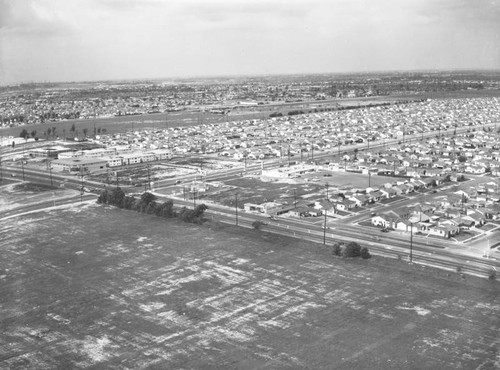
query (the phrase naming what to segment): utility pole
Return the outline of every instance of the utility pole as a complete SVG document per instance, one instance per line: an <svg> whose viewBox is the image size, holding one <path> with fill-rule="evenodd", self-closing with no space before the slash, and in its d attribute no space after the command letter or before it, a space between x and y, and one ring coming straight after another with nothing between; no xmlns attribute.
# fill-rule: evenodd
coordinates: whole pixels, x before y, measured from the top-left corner
<svg viewBox="0 0 500 370"><path fill-rule="evenodd" d="M294 208L297 208L297 202L296 189L293 189L294 193Z"/></svg>
<svg viewBox="0 0 500 370"><path fill-rule="evenodd" d="M22 169L23 181L25 181L25 177L24 166L24 157L21 162L22 162Z"/></svg>
<svg viewBox="0 0 500 370"><path fill-rule="evenodd" d="M193 208L197 207L196 206L196 189L193 189Z"/></svg>
<svg viewBox="0 0 500 370"><path fill-rule="evenodd" d="M412 262L412 254L413 238L413 224L414 223L410 222L411 228L410 246L410 255L409 257L410 261L410 265Z"/></svg>
<svg viewBox="0 0 500 370"><path fill-rule="evenodd" d="M49 168L50 176L51 186L53 186L52 170L52 169L51 165Z"/></svg>
<svg viewBox="0 0 500 370"><path fill-rule="evenodd" d="M3 179L2 164L2 159L0 155L0 183Z"/></svg>
<svg viewBox="0 0 500 370"><path fill-rule="evenodd" d="M150 167L151 166L147 165L148 175L148 185L150 191L151 189L151 184L150 171Z"/></svg>
<svg viewBox="0 0 500 370"><path fill-rule="evenodd" d="M236 222L236 226L238 226L238 195L236 192L235 197L235 214Z"/></svg>
<svg viewBox="0 0 500 370"><path fill-rule="evenodd" d="M81 187L80 191L81 195L81 202L83 202L84 185L83 175L82 166L80 166L81 183Z"/></svg>
<svg viewBox="0 0 500 370"><path fill-rule="evenodd" d="M325 184L326 190L326 198L328 201L329 197L329 183L327 183Z"/></svg>
<svg viewBox="0 0 500 370"><path fill-rule="evenodd" d="M323 236L323 243L325 246L326 242L326 231L327 225L326 227L327 219L327 211L325 208L324 213L324 219Z"/></svg>

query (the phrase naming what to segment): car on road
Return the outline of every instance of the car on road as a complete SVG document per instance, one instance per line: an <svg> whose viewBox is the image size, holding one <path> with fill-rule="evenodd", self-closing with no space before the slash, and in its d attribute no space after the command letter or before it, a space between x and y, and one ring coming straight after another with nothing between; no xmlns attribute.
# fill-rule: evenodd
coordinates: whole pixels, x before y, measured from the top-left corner
<svg viewBox="0 0 500 370"><path fill-rule="evenodd" d="M384 228L379 231L386 233L390 231L386 228Z"/></svg>

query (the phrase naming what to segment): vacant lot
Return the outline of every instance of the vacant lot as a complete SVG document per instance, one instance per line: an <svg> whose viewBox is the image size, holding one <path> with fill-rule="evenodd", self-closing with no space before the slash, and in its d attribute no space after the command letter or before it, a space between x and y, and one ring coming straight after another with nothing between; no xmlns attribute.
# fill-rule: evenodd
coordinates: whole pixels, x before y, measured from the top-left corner
<svg viewBox="0 0 500 370"><path fill-rule="evenodd" d="M85 205L63 210L54 210L3 221L0 225L0 368L51 369L55 368L262 369L492 369L500 367L500 300L497 283L448 277L443 272L410 270L408 265L378 260L350 261L332 258L328 248L270 236L251 230L223 228L219 231L96 205Z"/></svg>

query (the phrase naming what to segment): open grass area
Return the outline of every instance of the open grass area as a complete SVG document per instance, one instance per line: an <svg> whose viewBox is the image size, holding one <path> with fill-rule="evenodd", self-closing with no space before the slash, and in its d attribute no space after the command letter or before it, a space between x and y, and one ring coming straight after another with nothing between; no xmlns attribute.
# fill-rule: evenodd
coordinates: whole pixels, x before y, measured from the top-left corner
<svg viewBox="0 0 500 370"><path fill-rule="evenodd" d="M257 231L220 226L216 230L97 205L79 206L42 212L4 221L0 225L0 368L46 369L61 368L88 369L92 368L225 369L493 369L500 367L500 300L498 283L456 275L378 258L353 261L334 258L327 247L264 234Z"/></svg>
<svg viewBox="0 0 500 370"><path fill-rule="evenodd" d="M311 174L304 177L314 180L315 177L318 183L324 186L327 182L330 186L345 190L352 189L364 189L368 187L378 188L387 183L392 183L401 178L395 177L373 175L369 176L365 174L353 172L333 171L329 171L327 172L320 172L316 174ZM332 175L325 178L324 174Z"/></svg>

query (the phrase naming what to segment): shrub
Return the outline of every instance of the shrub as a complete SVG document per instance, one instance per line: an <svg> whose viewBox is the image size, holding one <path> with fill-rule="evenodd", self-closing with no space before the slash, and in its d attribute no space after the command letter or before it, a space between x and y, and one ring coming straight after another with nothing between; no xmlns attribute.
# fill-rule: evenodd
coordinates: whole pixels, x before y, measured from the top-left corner
<svg viewBox="0 0 500 370"><path fill-rule="evenodd" d="M135 198L132 196L125 196L125 197L123 200L123 208L127 210L130 210L134 208L135 202Z"/></svg>
<svg viewBox="0 0 500 370"><path fill-rule="evenodd" d="M363 259L367 259L371 258L371 253L370 255L369 251L367 247L362 247L360 251L360 254Z"/></svg>
<svg viewBox="0 0 500 370"><path fill-rule="evenodd" d="M108 191L105 188L100 194L97 200L97 203L100 204L107 204L109 199Z"/></svg>
<svg viewBox="0 0 500 370"><path fill-rule="evenodd" d="M489 273L488 278L490 280L495 280L496 278L496 272L495 270L491 270Z"/></svg>
<svg viewBox="0 0 500 370"><path fill-rule="evenodd" d="M333 255L337 256L341 256L342 254L342 249L340 243L336 242L337 243L334 243L332 247L332 251Z"/></svg>
<svg viewBox="0 0 500 370"><path fill-rule="evenodd" d="M258 220L257 220L252 223L252 227L256 230L259 230L260 228L263 224L264 223Z"/></svg>
<svg viewBox="0 0 500 370"><path fill-rule="evenodd" d="M348 258L355 257L359 257L361 253L361 247L355 242L349 242L346 246L343 252L343 257Z"/></svg>

